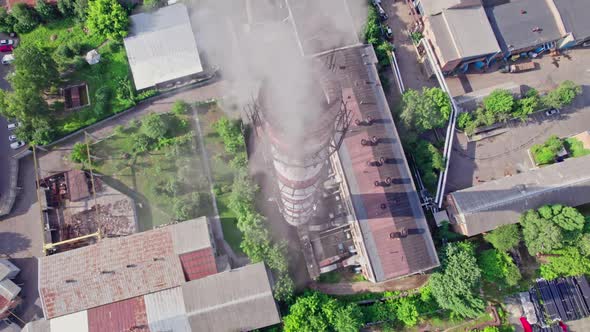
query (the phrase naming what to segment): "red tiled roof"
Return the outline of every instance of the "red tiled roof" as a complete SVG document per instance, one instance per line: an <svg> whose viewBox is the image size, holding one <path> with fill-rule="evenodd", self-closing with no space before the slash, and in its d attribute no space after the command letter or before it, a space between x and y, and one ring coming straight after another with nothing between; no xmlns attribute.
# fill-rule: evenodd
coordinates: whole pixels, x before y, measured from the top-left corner
<svg viewBox="0 0 590 332"><path fill-rule="evenodd" d="M214 255L212 247L203 249L179 255L184 274L187 281L195 280L217 273L217 269Z"/></svg>
<svg viewBox="0 0 590 332"><path fill-rule="evenodd" d="M149 332L148 322L144 298L142 296L108 304L87 310L88 318L88 332L94 332L132 331L137 332Z"/></svg>
<svg viewBox="0 0 590 332"><path fill-rule="evenodd" d="M0 314L4 312L6 310L9 305L10 301L4 297L5 296L0 295Z"/></svg>

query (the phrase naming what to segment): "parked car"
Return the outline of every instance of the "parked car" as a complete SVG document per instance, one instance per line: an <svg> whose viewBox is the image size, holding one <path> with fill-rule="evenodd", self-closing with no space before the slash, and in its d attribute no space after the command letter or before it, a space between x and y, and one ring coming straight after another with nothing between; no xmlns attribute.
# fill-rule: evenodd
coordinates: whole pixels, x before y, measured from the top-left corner
<svg viewBox="0 0 590 332"><path fill-rule="evenodd" d="M16 141L18 142L14 142L10 144L10 147L15 150L20 148L25 145L25 142L21 141Z"/></svg>
<svg viewBox="0 0 590 332"><path fill-rule="evenodd" d="M377 4L376 6L379 16L381 20L387 20L388 18L388 16L380 4Z"/></svg>
<svg viewBox="0 0 590 332"><path fill-rule="evenodd" d="M556 108L553 108L548 110L544 113L548 116L551 116L556 115L560 113L560 110Z"/></svg>
<svg viewBox="0 0 590 332"><path fill-rule="evenodd" d="M7 127L9 130L13 130L19 126L21 124L19 123L8 123Z"/></svg>
<svg viewBox="0 0 590 332"><path fill-rule="evenodd" d="M7 65L11 63L15 60L15 58L13 54L7 54L3 56L1 62L2 64Z"/></svg>
<svg viewBox="0 0 590 332"><path fill-rule="evenodd" d="M388 39L392 39L393 35L391 27L390 27L387 25L386 24L384 31L385 35Z"/></svg>
<svg viewBox="0 0 590 332"><path fill-rule="evenodd" d="M0 40L0 45L12 45L14 44L14 40L8 39L2 39L4 40Z"/></svg>
<svg viewBox="0 0 590 332"><path fill-rule="evenodd" d="M12 135L14 134L10 135L9 134L9 138L8 136L10 142L14 142L18 140L17 139L16 135Z"/></svg>
<svg viewBox="0 0 590 332"><path fill-rule="evenodd" d="M13 50L13 45L0 45L0 52L12 52Z"/></svg>

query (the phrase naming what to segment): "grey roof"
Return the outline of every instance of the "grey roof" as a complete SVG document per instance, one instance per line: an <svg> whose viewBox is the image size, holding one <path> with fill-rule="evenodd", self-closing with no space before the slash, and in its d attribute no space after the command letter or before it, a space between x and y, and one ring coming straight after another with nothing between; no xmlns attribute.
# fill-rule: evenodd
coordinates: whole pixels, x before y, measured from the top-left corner
<svg viewBox="0 0 590 332"><path fill-rule="evenodd" d="M169 331L182 332L191 330L187 318L181 287L178 287L145 295L144 298L146 314L148 322L148 325L151 331Z"/></svg>
<svg viewBox="0 0 590 332"><path fill-rule="evenodd" d="M287 4L295 30L297 40L304 55L312 55L337 48L356 44L360 43L357 34L361 27L356 25L351 13L361 9L356 7L361 1L325 0L320 1L314 0L289 0ZM348 7L355 4L353 8Z"/></svg>
<svg viewBox="0 0 590 332"><path fill-rule="evenodd" d="M512 0L497 5L486 8L487 15L501 47L503 51L519 50L538 46L544 43L555 41L563 37L564 31L561 31L554 15L547 2L552 0ZM541 31L532 31L538 27Z"/></svg>
<svg viewBox="0 0 590 332"><path fill-rule="evenodd" d="M460 4L462 0L420 0L421 5L424 12L422 14L426 16L430 16L439 14L445 9L452 8L452 7Z"/></svg>
<svg viewBox="0 0 590 332"><path fill-rule="evenodd" d="M186 283L181 286L187 314L192 331L235 331L252 330L280 323L279 314L273 297L268 274L263 263L257 263L233 270L220 273Z"/></svg>
<svg viewBox="0 0 590 332"><path fill-rule="evenodd" d="M189 252L191 252L206 248L212 247L212 235L210 232L208 218L203 216L199 218L182 222L169 226L169 230L172 232L172 239L174 246L174 252L179 255Z"/></svg>
<svg viewBox="0 0 590 332"><path fill-rule="evenodd" d="M578 206L590 202L590 156L571 158L559 163L489 182L449 194L449 197L454 203L458 213L458 222L464 223L467 230L466 235L470 236L493 230L499 226L518 222L520 214L530 209L535 209L546 204L562 204L570 206Z"/></svg>
<svg viewBox="0 0 590 332"><path fill-rule="evenodd" d="M457 9L447 9L443 10L441 15L433 16L428 18L432 25L432 31L436 39L436 43L442 54L443 59L447 61L458 59L467 59L500 52L500 48L497 41L484 9L482 6L476 6Z"/></svg>
<svg viewBox="0 0 590 332"><path fill-rule="evenodd" d="M553 0L558 10L567 32L572 33L576 40L584 40L590 37L590 21L588 17L590 14L590 1L586 0Z"/></svg>
<svg viewBox="0 0 590 332"><path fill-rule="evenodd" d="M199 73L203 71L195 39L186 7L180 3L161 8L154 12L137 14L130 16L131 26L129 36L124 41L136 88L139 90L155 86L156 84Z"/></svg>
<svg viewBox="0 0 590 332"><path fill-rule="evenodd" d="M46 332L50 331L50 321L43 318L41 318L41 319L29 322L24 326L21 332Z"/></svg>
<svg viewBox="0 0 590 332"><path fill-rule="evenodd" d="M4 259L0 259L0 280L1 280L7 277L11 277L21 271L20 270L20 269L7 259L2 258Z"/></svg>

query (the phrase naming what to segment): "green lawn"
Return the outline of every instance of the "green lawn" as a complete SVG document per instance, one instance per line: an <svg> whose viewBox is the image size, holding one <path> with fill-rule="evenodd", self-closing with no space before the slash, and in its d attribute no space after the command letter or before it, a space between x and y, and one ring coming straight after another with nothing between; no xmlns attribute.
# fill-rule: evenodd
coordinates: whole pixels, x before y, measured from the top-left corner
<svg viewBox="0 0 590 332"><path fill-rule="evenodd" d="M81 45L81 51L79 55L84 56L88 51L100 47L98 51L101 55L101 60L98 64L90 66L86 63L78 70L66 73L60 86L68 86L76 83L87 82L89 90L90 105L75 111L65 112L61 103L53 106L57 113L55 117L57 121L55 130L58 137L64 136L79 129L92 124L113 114L118 113L132 106L133 102L116 97L116 91L120 80L131 77L124 45L119 42L107 41L102 37L85 32L82 26L71 19L64 19L40 26L31 32L20 36L20 45L34 45L53 53L60 44L70 45L74 43ZM105 112L99 111L95 104L97 91L104 88L108 89L110 104Z"/></svg>
<svg viewBox="0 0 590 332"><path fill-rule="evenodd" d="M203 132L205 147L209 156L213 180L216 190L216 195L217 203L225 239L237 254L243 254L240 244L243 238L242 234L236 225L237 221L236 217L228 206L229 193L234 176L234 170L230 167L229 162L230 156L225 150L222 140L216 133L212 126L218 119L224 115L222 110L216 105L205 106L198 106L200 120Z"/></svg>
<svg viewBox="0 0 590 332"><path fill-rule="evenodd" d="M590 154L590 150L584 148L583 143L579 140L573 137L571 137L564 140L564 145L571 157L581 157Z"/></svg>
<svg viewBox="0 0 590 332"><path fill-rule="evenodd" d="M115 134L111 137L91 146L92 155L96 157L94 164L96 171L103 176L103 181L117 189L134 198L137 204L140 231L151 229L156 226L168 223L174 220L173 206L175 201L179 199L194 200L197 194L200 198L199 207L192 217L205 215L209 216L213 215L209 184L206 176L202 171L203 162L194 139L185 153L174 154L171 146L141 154L135 157L131 154L133 143L133 134L137 132L138 128L126 128L123 134ZM176 194L170 194L163 190L168 182L178 180L178 189ZM183 130L176 131L175 135L179 137L192 129L188 127ZM189 123L193 123L188 115L180 117Z"/></svg>

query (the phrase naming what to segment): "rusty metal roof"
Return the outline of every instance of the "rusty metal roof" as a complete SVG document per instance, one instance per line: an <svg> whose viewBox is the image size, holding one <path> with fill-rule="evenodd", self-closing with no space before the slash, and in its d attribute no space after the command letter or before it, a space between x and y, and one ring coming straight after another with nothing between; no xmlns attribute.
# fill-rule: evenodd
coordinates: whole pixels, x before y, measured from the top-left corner
<svg viewBox="0 0 590 332"><path fill-rule="evenodd" d="M177 286L184 282L184 277L178 256L174 253L171 232L163 228L124 237L104 239L96 244L45 257L39 258L39 288L45 316L48 319L114 302Z"/></svg>
<svg viewBox="0 0 590 332"><path fill-rule="evenodd" d="M214 253L212 248L207 248L196 251L179 255L185 278L188 281L199 279L218 272L217 269Z"/></svg>
<svg viewBox="0 0 590 332"><path fill-rule="evenodd" d="M87 310L88 330L90 332L134 331L135 332L149 332L148 323L144 298L142 296L108 304Z"/></svg>
<svg viewBox="0 0 590 332"><path fill-rule="evenodd" d="M347 181L356 215L359 221L368 257L377 281L381 281L416 273L439 266L438 258L400 140L381 86L375 65L376 58L371 46L360 45L331 52L320 57L331 63L332 77L342 88L342 98L351 116L352 123L338 152ZM370 125L355 125L355 120L365 121L368 117L373 118ZM377 161L383 157L386 162L380 166L370 166L368 162ZM362 145L361 140L369 141L374 138L377 143ZM407 236L399 238L395 235L407 231ZM390 178L390 184L385 184L386 178Z"/></svg>

